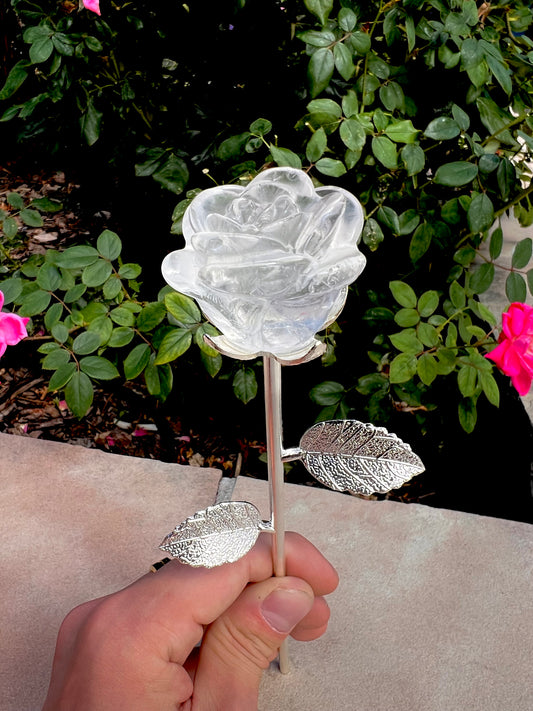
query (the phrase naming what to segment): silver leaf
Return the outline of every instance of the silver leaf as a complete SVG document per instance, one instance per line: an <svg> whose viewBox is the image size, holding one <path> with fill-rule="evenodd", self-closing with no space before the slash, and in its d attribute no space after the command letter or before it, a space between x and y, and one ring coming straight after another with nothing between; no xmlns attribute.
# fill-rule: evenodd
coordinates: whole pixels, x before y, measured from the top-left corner
<svg viewBox="0 0 533 711"><path fill-rule="evenodd" d="M181 523L164 539L159 548L176 558L181 562L196 567L205 567L209 568L236 561L246 554L255 544L260 530L264 530L259 511L249 502L225 502L217 504L195 514Z"/></svg>
<svg viewBox="0 0 533 711"><path fill-rule="evenodd" d="M306 468L318 481L332 489L339 491L348 491L355 494L370 495L374 493L384 493L399 487L414 476L424 471L424 467L419 457L399 438L385 429L353 420L332 420L314 425L303 436L300 442L300 457Z"/></svg>

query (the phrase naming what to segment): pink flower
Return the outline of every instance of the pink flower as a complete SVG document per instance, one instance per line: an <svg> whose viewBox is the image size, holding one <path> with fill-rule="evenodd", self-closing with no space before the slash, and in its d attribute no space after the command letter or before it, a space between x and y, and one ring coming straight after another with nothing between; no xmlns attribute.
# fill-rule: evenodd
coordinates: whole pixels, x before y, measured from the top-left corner
<svg viewBox="0 0 533 711"><path fill-rule="evenodd" d="M4 295L0 290L0 356L3 355L8 345L15 345L21 340L27 336L26 325L30 319L21 317L15 314L1 312L4 301Z"/></svg>
<svg viewBox="0 0 533 711"><path fill-rule="evenodd" d="M523 303L516 302L511 304L507 312L502 314L502 331L499 338L499 345L485 356L495 362L498 367L507 375L511 377L512 383L520 395L525 395L529 392L533 377L533 307Z"/></svg>
<svg viewBox="0 0 533 711"><path fill-rule="evenodd" d="M83 4L86 9L96 13L96 14L100 16L101 12L100 14L99 0L83 0Z"/></svg>

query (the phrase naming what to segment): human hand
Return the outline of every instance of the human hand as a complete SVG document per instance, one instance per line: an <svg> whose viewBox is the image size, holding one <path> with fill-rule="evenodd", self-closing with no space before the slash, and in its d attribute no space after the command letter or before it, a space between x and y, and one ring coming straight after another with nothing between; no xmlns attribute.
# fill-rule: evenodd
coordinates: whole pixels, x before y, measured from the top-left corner
<svg viewBox="0 0 533 711"><path fill-rule="evenodd" d="M263 671L276 656L281 643L289 634L301 641L317 639L326 629L330 611L323 597L334 590L338 582L336 571L309 541L295 533L287 533L285 542L287 577L273 578L271 536L263 533L253 549L239 561L212 569L194 568L173 561L154 574L149 573L121 591L80 605L66 616L59 632L50 685L43 711L253 711L257 709L259 685Z"/></svg>

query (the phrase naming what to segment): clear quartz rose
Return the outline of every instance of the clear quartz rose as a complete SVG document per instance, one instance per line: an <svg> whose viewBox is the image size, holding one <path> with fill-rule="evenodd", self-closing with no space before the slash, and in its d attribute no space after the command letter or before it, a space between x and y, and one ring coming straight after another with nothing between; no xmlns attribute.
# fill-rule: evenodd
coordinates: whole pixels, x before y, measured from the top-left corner
<svg viewBox="0 0 533 711"><path fill-rule="evenodd" d="M162 269L165 280L175 289L194 298L209 321L221 331L225 350L235 357L248 357L261 352L288 359L309 351L315 342L314 335L336 319L344 304L348 285L360 275L366 260L357 247L363 224L363 212L359 201L347 191L331 186L315 188L310 178L301 170L282 167L263 171L245 187L228 185L207 189L194 198L182 219L186 247L171 253L164 259Z"/></svg>

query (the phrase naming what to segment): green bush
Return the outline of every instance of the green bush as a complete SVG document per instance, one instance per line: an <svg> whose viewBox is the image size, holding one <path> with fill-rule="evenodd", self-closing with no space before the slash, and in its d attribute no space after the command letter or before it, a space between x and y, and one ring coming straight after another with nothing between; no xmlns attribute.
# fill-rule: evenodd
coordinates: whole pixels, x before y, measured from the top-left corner
<svg viewBox="0 0 533 711"><path fill-rule="evenodd" d="M128 155L140 178L150 175L175 193L188 191L172 215L172 233L180 235L183 212L196 190L227 181L246 182L266 165L289 165L305 169L316 183L335 183L359 197L367 214L363 235L369 265L354 287L341 320L326 332L328 378L310 391L325 416L345 415L364 404L372 420L385 422L397 410L415 413L421 426L443 397L456 399L461 426L473 430L480 396L497 406L500 392L491 362L482 356L494 345L498 319L480 303L479 296L490 287L502 246L501 217L512 212L524 226L533 223L529 161L533 150L532 83L533 43L528 36L533 13L527 4L514 0L478 7L474 0L400 0L396 2L319 0L264 6L253 2L183 5L171 15L166 3L102 3L102 19L77 11L65 16L64 4L42 3L39 9L24 0L13 0L29 51L13 68L0 95L6 105L1 119L18 121L22 137L57 127L59 113L78 123L88 144L117 146L113 154ZM532 290L533 275L523 271L531 255L531 239L518 243L506 284L509 301L523 301ZM231 65L219 51L221 67L209 66L207 47L229 38L237 61ZM238 372L248 399L255 390L253 367ZM106 298L99 283L92 298L105 305L109 315L122 296ZM75 144L71 125L60 132L63 141ZM176 49L176 35L186 32L185 48ZM491 240L488 258L479 252L484 240ZM30 291L56 292L32 283ZM213 77L214 90L205 92L207 77Z"/></svg>

